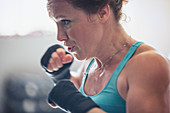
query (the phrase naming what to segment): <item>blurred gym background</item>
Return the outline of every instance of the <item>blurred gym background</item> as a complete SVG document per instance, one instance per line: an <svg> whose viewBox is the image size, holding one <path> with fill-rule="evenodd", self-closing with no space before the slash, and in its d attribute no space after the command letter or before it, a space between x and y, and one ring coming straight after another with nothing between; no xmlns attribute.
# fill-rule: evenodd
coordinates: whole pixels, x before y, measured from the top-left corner
<svg viewBox="0 0 170 113"><path fill-rule="evenodd" d="M46 74L40 67L40 61L41 57L47 48L52 45L58 43L63 44L56 40L57 33L57 29L54 22L49 18L46 9L46 0L0 0L0 101L0 113L64 113L59 109L51 109L47 103L47 96L49 92L53 86L52 82ZM129 3L124 6L123 11L127 17L127 22L121 21L122 24L125 29L132 37L136 39L144 42L158 49L164 54L170 58L170 21L170 1L168 0L129 0ZM75 61L71 68L72 71L75 75L79 73L79 68L83 62L75 60Z"/></svg>

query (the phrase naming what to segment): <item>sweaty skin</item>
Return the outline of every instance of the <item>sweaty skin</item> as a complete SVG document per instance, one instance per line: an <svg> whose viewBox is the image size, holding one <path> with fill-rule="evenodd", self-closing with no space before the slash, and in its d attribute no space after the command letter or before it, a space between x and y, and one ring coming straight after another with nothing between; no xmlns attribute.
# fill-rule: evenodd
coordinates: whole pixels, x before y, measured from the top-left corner
<svg viewBox="0 0 170 113"><path fill-rule="evenodd" d="M94 57L95 61L89 72L85 85L84 90L87 95L95 95L104 89L110 78L114 70L123 58L129 49L132 44L136 42L136 40L132 38L126 33L122 27L114 18L114 14L111 13L109 5L108 5L102 9L97 13L90 16L91 21L89 21L89 16L82 10L73 8L71 5L66 2L62 1L58 1L54 4L55 7L51 9L51 16L57 24L58 30L57 40L63 41L70 51L73 52L75 57L79 60L87 60L87 62L82 70L82 73L77 77L71 77L71 80L75 85L78 89L80 87L83 74L82 74L86 68L91 58ZM139 45L139 47L131 58L127 63L120 74L117 81L117 89L120 95L126 102L126 113L168 113L170 105L168 101L169 97L169 90L168 90L170 78L170 62L167 57L166 57L159 52L157 50L146 44ZM71 61L72 60L71 56L67 56L62 50L58 50L54 53L53 53L48 66L48 69L52 71L61 68L63 64ZM110 62L106 64L104 68L100 74L96 74L95 70L97 70L111 55L117 51L126 43L130 37L130 43L118 54L114 56ZM98 108L93 108L87 113L103 113L105 112Z"/></svg>

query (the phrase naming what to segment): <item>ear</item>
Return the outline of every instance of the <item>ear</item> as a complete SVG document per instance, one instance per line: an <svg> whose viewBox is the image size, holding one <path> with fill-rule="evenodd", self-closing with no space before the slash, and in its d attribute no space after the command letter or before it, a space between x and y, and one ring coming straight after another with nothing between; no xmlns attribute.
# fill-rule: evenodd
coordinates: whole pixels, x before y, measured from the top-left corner
<svg viewBox="0 0 170 113"><path fill-rule="evenodd" d="M110 15L110 7L111 6L107 5L106 6L98 11L98 16L101 23L105 23L108 19Z"/></svg>

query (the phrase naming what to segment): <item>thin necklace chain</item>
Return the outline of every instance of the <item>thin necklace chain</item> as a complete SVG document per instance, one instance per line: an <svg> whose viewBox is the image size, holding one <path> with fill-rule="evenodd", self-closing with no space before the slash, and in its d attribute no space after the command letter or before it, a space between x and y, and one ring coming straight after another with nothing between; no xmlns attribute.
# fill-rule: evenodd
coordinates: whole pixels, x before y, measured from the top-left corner
<svg viewBox="0 0 170 113"><path fill-rule="evenodd" d="M129 43L130 41L130 37L127 42L117 51L108 58L101 66L101 67L94 71L95 72L96 72L104 68L104 67L112 58L126 47ZM88 72L83 72L84 77Z"/></svg>
<svg viewBox="0 0 170 113"><path fill-rule="evenodd" d="M96 70L95 72L104 68L105 65L117 54L121 51L129 44L130 38L129 38L127 42L117 51L110 56L102 65L101 63L101 67Z"/></svg>

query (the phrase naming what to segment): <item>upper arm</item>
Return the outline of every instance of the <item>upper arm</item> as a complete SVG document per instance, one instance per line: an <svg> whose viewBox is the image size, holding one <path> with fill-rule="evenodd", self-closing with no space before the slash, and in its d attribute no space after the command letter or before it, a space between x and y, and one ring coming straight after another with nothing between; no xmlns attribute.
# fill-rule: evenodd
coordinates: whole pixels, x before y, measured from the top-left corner
<svg viewBox="0 0 170 113"><path fill-rule="evenodd" d="M168 100L168 96L169 76L169 72L170 68L168 63L169 63L165 58L160 55L159 55L156 53L148 53L137 56L132 62L131 60L131 65L129 69L130 70L128 74L128 80L129 88L126 100L127 102L127 113L168 113L168 106L169 108Z"/></svg>
<svg viewBox="0 0 170 113"><path fill-rule="evenodd" d="M95 108L89 110L87 113L106 113L106 112L99 108L95 107Z"/></svg>

